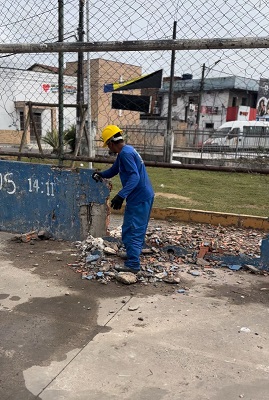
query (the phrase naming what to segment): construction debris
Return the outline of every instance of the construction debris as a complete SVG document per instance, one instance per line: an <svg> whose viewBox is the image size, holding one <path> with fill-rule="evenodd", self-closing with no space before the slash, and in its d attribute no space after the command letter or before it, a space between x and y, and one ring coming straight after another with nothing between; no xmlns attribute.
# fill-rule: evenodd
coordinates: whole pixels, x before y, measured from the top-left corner
<svg viewBox="0 0 269 400"><path fill-rule="evenodd" d="M120 272L115 275L116 280L122 283L127 284L133 284L137 282L137 278L135 274L128 272Z"/></svg>
<svg viewBox="0 0 269 400"><path fill-rule="evenodd" d="M42 230L39 231L35 230L36 231L31 231L26 233L14 236L13 240L18 242L29 243L27 242L32 242L36 240L48 240L52 238L52 236L48 231Z"/></svg>
<svg viewBox="0 0 269 400"><path fill-rule="evenodd" d="M234 271L244 268L253 273L268 273L257 268L257 261L260 256L260 245L264 235L260 231L199 224L191 225L169 224L168 228L164 229L156 224L153 226L149 226L146 237L145 246L140 258L141 264L141 270L137 275L130 273L118 273L114 267L124 264L122 259L126 254L121 239L121 226L111 231L109 237L97 238L90 236L84 241L75 243L79 254L79 259L69 266L76 272L81 273L82 279L93 280L105 284L114 279L125 284L130 284L138 282L146 285L151 283L157 285L159 281L171 284L179 284L181 280L180 273L184 271L195 277L205 274L214 276L214 269L224 267Z"/></svg>

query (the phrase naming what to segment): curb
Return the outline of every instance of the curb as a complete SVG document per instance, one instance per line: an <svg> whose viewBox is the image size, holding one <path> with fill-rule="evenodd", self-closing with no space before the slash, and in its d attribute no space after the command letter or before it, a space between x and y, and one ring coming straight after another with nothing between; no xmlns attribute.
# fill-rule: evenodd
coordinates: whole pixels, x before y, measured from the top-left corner
<svg viewBox="0 0 269 400"><path fill-rule="evenodd" d="M199 210L176 208L169 207L164 209L158 208L153 208L151 212L151 218L159 220L167 220L180 222L197 223L216 225L227 226L234 226L238 228L249 228L266 231L269 231L269 218L265 217L253 216L240 214L224 213L214 212ZM124 208L119 211L112 210L112 214L123 214Z"/></svg>

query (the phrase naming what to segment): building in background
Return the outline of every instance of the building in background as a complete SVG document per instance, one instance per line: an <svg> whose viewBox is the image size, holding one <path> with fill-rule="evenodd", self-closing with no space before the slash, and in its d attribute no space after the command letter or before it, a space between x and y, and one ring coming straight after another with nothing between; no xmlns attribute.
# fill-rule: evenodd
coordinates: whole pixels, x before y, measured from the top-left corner
<svg viewBox="0 0 269 400"><path fill-rule="evenodd" d="M54 66L51 66L43 64L36 63L32 65L27 69L29 71L40 72L56 74L58 74L59 68Z"/></svg>
<svg viewBox="0 0 269 400"><path fill-rule="evenodd" d="M201 79L192 79L192 75L186 74L181 77L175 77L172 110L172 119L186 122L189 129L213 130L217 128L225 122L235 120L256 120L256 106L259 83L257 80L238 77L205 78L201 88ZM164 78L163 86L159 93L159 100L160 116L166 116L168 109L168 102L170 78ZM201 95L200 105L201 103L199 121L197 127L197 116L199 100Z"/></svg>
<svg viewBox="0 0 269 400"><path fill-rule="evenodd" d="M50 72L40 72L25 70L6 68L1 68L1 75L0 120L0 143L17 145L20 144L22 136L29 113L29 108L28 103L32 102L33 118L39 138L45 136L47 132L57 129L58 115L58 79L57 75ZM65 75L64 82L64 103L69 105L76 104L77 78ZM76 111L74 107L64 108L64 129L68 129L76 120ZM33 127L33 121L31 120L26 133L26 144L36 143L36 138Z"/></svg>
<svg viewBox="0 0 269 400"><path fill-rule="evenodd" d="M142 67L133 65L99 58L90 60L89 69L87 60L83 61L84 104L88 103L88 82L90 86L91 113L88 114L94 127L96 148L101 146L100 135L104 126L112 123L120 126L128 132L129 138L133 138L135 133L137 143L144 143L145 147L148 141L144 137L151 137L149 144L156 143L159 148L163 148L163 137L166 133L170 77L163 78L162 89L149 89L121 91L127 94L151 96L151 105L149 113L140 113L135 111L112 109L112 92L104 92L104 85L118 82L122 82L137 78L142 75ZM226 121L239 120L256 120L257 95L259 88L259 81L239 77L205 78L201 88L201 79L192 79L192 75L186 73L180 77L175 77L172 110L172 126L174 131L197 130L197 116L199 97L201 98L200 104L199 129L205 131L211 131L217 128ZM58 104L58 68L41 64L35 64L26 70L2 69L2 96L0 100L0 143L19 143L28 111L26 103L30 101L45 104L34 107L34 118L40 136L44 136L48 130L58 129L58 112L57 107L48 107L46 103ZM69 104L77 104L77 81L78 65L77 61L66 63L64 74L64 103ZM76 123L76 108L65 108L64 121L65 129ZM27 143L36 142L31 124L27 138Z"/></svg>
<svg viewBox="0 0 269 400"><path fill-rule="evenodd" d="M116 82L124 82L141 76L142 72L142 68L138 66L99 58L90 60L90 75L91 111L91 115L92 121L96 127L97 135L97 141L103 128L109 124L114 124L124 128L127 124L135 125L139 125L140 117L139 113L126 110L120 110L112 109L112 92L108 93L104 93L104 85ZM76 76L78 65L77 61L66 63L65 74L67 75ZM84 96L85 94L85 104L87 101L87 67L88 61L83 61L83 73L85 85ZM142 92L139 90L131 90L126 93L139 95Z"/></svg>
<svg viewBox="0 0 269 400"><path fill-rule="evenodd" d="M26 104L30 102L58 104L58 68L41 64L34 64L26 70L1 69L1 86L2 96L0 100L0 144L19 144L26 121L28 110ZM91 118L96 134L97 145L102 143L98 141L103 127L112 123L124 127L128 125L139 125L140 113L130 111L112 109L112 93L104 93L104 85L113 82L121 82L141 76L141 67L102 59L90 60L90 75L87 79L87 61L83 61L84 93L84 104L88 103L88 82L90 82ZM33 106L35 124L40 137L45 135L48 130L58 129L58 107L41 106ZM64 103L77 105L77 74L78 62L67 62L64 72ZM76 124L76 108L64 108L64 129ZM36 143L32 124L30 124L25 144ZM141 90L130 90L127 94L140 94Z"/></svg>

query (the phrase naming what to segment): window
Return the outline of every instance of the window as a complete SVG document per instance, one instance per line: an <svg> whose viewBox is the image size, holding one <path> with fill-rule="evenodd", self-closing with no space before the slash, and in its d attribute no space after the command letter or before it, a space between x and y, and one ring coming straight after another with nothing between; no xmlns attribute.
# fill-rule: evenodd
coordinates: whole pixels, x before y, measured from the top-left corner
<svg viewBox="0 0 269 400"><path fill-rule="evenodd" d="M247 98L246 97L242 97L241 104L243 106L247 106Z"/></svg>
<svg viewBox="0 0 269 400"><path fill-rule="evenodd" d="M37 133L37 134L40 138L42 134L41 121L41 112L33 112L33 118L34 120ZM36 141L36 138L33 126L33 122L31 120L30 123L30 140Z"/></svg>
<svg viewBox="0 0 269 400"><path fill-rule="evenodd" d="M34 112L33 115L34 120L36 128L37 134L38 134L40 138L42 134L41 116L41 112ZM34 130L32 121L30 121L30 140L32 141L36 141L36 138ZM21 110L19 115L20 121L20 130L24 130L24 112L22 111Z"/></svg>
<svg viewBox="0 0 269 400"><path fill-rule="evenodd" d="M177 100L179 97L179 95L174 93L173 96L173 105L176 106L177 104Z"/></svg>
<svg viewBox="0 0 269 400"><path fill-rule="evenodd" d="M198 96L190 96L189 99L189 104L198 104L198 99L199 101Z"/></svg>
<svg viewBox="0 0 269 400"><path fill-rule="evenodd" d="M268 127L264 126L244 126L243 128L243 132L244 136L251 136L255 137L256 136L258 137L263 136L267 136L269 132L267 131L269 131Z"/></svg>
<svg viewBox="0 0 269 400"><path fill-rule="evenodd" d="M20 120L20 130L22 130L23 132L24 128L24 115L23 111L20 111L20 116L19 114Z"/></svg>
<svg viewBox="0 0 269 400"><path fill-rule="evenodd" d="M205 123L205 129L214 129L214 123Z"/></svg>
<svg viewBox="0 0 269 400"><path fill-rule="evenodd" d="M237 97L233 97L232 100L232 107L236 107L237 99Z"/></svg>
<svg viewBox="0 0 269 400"><path fill-rule="evenodd" d="M239 136L240 132L240 128L233 128L233 130L232 128L228 134L227 139L229 140Z"/></svg>

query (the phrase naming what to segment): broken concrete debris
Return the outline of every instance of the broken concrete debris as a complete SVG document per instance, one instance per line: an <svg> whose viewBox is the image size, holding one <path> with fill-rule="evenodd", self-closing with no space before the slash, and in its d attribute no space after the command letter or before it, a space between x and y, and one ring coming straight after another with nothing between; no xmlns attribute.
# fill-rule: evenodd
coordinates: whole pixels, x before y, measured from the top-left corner
<svg viewBox="0 0 269 400"><path fill-rule="evenodd" d="M13 240L16 241L26 243L31 242L37 240L48 240L52 238L52 236L49 232L44 230L40 230L40 231L35 230L26 233L14 236Z"/></svg>
<svg viewBox="0 0 269 400"><path fill-rule="evenodd" d="M115 275L116 280L122 283L127 284L133 284L137 282L137 276L135 274L128 272L120 272L116 274Z"/></svg>
<svg viewBox="0 0 269 400"><path fill-rule="evenodd" d="M101 253L97 254L88 254L86 257L86 263L90 263L99 259L101 255Z"/></svg>
<svg viewBox="0 0 269 400"><path fill-rule="evenodd" d="M260 231L199 224L191 225L169 224L169 228L163 229L155 224L155 226L149 226L146 236L145 247L141 255L141 271L136 275L131 273L117 272L115 267L123 263L122 259L126 253L121 240L121 227L110 231L110 236L102 238L95 238L89 235L85 241L75 243L80 258L73 264L68 264L76 272L81 273L82 279L93 280L106 284L113 279L128 285L136 283L157 285L160 281L169 284L179 284L181 280L180 273L184 271L195 277L206 275L214 276L214 269L225 267L235 272L242 268L253 273L267 273L258 268L255 263L260 255L260 244L264 234ZM179 293L187 293L186 289Z"/></svg>

